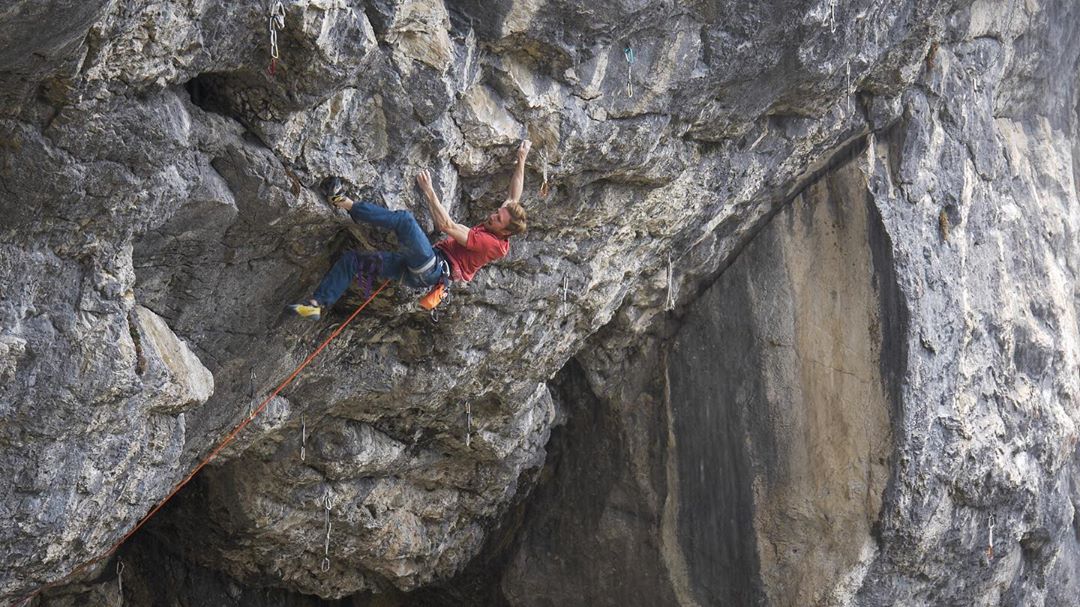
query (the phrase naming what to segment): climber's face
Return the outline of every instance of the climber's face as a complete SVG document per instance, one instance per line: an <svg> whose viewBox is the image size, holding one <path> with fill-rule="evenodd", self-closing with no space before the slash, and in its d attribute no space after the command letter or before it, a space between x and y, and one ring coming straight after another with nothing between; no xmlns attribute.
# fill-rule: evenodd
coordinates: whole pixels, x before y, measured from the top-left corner
<svg viewBox="0 0 1080 607"><path fill-rule="evenodd" d="M484 224L488 231L502 235L507 233L506 229L510 222L511 218L509 211L505 207L501 207L488 217Z"/></svg>

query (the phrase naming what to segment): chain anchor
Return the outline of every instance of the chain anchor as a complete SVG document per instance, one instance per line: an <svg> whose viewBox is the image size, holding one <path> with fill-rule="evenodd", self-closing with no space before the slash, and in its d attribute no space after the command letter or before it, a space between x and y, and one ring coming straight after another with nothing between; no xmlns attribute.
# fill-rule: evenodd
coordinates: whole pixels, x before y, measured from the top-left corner
<svg viewBox="0 0 1080 607"><path fill-rule="evenodd" d="M279 1L273 7L270 13L268 29L269 29L271 53L271 61L267 71L270 76L275 76L277 63L280 55L278 44L278 32L283 30L285 26L285 11L283 3Z"/></svg>

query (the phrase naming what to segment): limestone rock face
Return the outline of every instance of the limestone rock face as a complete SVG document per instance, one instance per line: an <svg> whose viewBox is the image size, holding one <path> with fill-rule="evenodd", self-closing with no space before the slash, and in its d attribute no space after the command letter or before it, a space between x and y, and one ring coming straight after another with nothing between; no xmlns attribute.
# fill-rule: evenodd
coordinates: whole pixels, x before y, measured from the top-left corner
<svg viewBox="0 0 1080 607"><path fill-rule="evenodd" d="M784 0L767 2L288 0L273 62L268 2L15 2L0 11L0 461L9 472L0 506L0 600L15 601L46 585L76 582L45 597L57 605L120 600L235 605L256 601L252 588L276 588L272 604L304 604L296 593L332 598L436 588L468 605L476 583L511 605L895 604L902 603L1066 604L1080 592L1078 345L1078 66L1080 11L1072 3ZM145 528L154 538L126 550L210 581L196 592L147 567L133 568L121 597L112 567L82 565L106 554L362 301L353 293L317 324L283 318L282 305L305 299L338 253L394 246L386 235L350 222L312 190L325 175L341 175L354 193L430 221L412 180L427 167L453 217L472 224L503 202L517 141L532 139L525 198L531 230L455 297L438 326L416 311L413 294L398 285L383 293Z"/></svg>
<svg viewBox="0 0 1080 607"><path fill-rule="evenodd" d="M806 188L733 258L714 255L723 239L701 241L674 277L686 314L663 322L640 323L647 302L629 302L578 356L580 367L563 380L568 423L551 448L558 457L550 483L540 487L500 585L513 605L569 604L586 595L588 604L773 605L1014 604L1071 605L1078 594L1078 361L1076 112L1076 85L1047 77L1043 96L1019 93L1017 77L1038 79L1039 65L1076 65L1075 48L1057 59L1029 56L1008 42L1018 27L1009 8L977 3L953 16L945 40L934 46L921 76L901 97L902 119L865 139ZM1060 21L1028 21L1028 35L1058 40ZM586 522L567 520L557 503L574 503ZM700 296L695 273L721 273ZM589 432L607 436L603 456L596 456Z"/></svg>

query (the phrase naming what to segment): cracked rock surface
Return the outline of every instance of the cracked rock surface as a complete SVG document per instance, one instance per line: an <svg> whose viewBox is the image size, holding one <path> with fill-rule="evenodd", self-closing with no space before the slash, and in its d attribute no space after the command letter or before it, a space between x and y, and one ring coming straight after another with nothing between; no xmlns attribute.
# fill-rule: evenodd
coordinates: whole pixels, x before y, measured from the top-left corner
<svg viewBox="0 0 1080 607"><path fill-rule="evenodd" d="M917 604L1067 604L1080 594L1080 424L1078 228L1080 10L1068 2L774 0L770 2L290 0L271 74L267 2L14 0L0 14L0 462L9 472L0 506L0 600L12 602L49 583L65 583L42 603L308 604L302 595L409 603L407 592L442 589L442 604L473 604L481 594L510 605ZM306 298L336 255L394 245L386 235L351 223L319 199L312 187L327 175L341 175L355 194L429 219L412 179L428 167L453 217L472 224L502 202L517 142L533 140L525 187L530 231L462 289L438 326L415 311L414 294L396 285L382 295L146 528L152 538L124 551L205 581L196 592L168 575L133 566L121 597L112 567L78 567L107 552L363 300L353 292L318 324L282 318L281 306Z"/></svg>

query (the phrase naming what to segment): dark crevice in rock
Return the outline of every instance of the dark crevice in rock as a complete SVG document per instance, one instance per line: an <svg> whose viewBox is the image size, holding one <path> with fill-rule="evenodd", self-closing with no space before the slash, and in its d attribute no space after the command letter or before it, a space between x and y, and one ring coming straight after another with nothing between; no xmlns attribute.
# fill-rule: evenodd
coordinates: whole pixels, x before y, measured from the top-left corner
<svg viewBox="0 0 1080 607"><path fill-rule="evenodd" d="M174 605L178 607L199 607L205 605L214 605L224 607L364 607L363 603L354 602L349 599L329 600L272 587L255 587L241 584L224 574L193 563L176 552L173 540L160 538L151 533L140 533L125 545L98 581L99 586L81 597L88 600L102 595L120 598L114 605ZM78 604L107 604L89 600ZM122 562L122 574L116 574ZM121 587L124 595L118 597Z"/></svg>
<svg viewBox="0 0 1080 607"><path fill-rule="evenodd" d="M619 440L609 411L591 390L579 363L572 358L549 384L554 399L569 416L565 424L553 429L546 447L547 455L543 465L518 485L531 488L520 492L488 538L484 547L462 572L446 582L420 589L408 595L402 607L504 607L521 603L520 597L508 596L505 580L509 569L524 542L531 541L547 551L542 567L549 571L562 570L570 577L586 575L590 568L585 562L576 563L575 558L594 560L599 556L564 549L577 542L589 542L603 512L603 497L618 482L611 466L623 451L612 442ZM562 561L569 554L571 561Z"/></svg>
<svg viewBox="0 0 1080 607"><path fill-rule="evenodd" d="M147 365L147 361L144 355L142 347L140 334L137 328L135 315L134 311L128 314L128 325L129 333L135 349L137 363L136 364L136 371L138 375L142 375L146 371Z"/></svg>
<svg viewBox="0 0 1080 607"><path fill-rule="evenodd" d="M388 5L387 0L374 0L364 3L363 11L381 45L385 43L385 37L393 18L394 12L394 8Z"/></svg>
<svg viewBox="0 0 1080 607"><path fill-rule="evenodd" d="M869 241L874 271L874 281L879 300L881 325L880 371L889 405L892 427L898 427L903 421L903 405L902 392L908 357L907 342L909 311L898 281L896 262L893 256L893 244L878 209L871 201L867 200L870 232Z"/></svg>
<svg viewBox="0 0 1080 607"><path fill-rule="evenodd" d="M741 289L733 289L725 299L718 300L718 289L712 288L702 294L708 305L690 310L664 364L668 368L672 432L676 440L673 454L678 491L676 539L686 562L689 594L700 597L712 597L721 604L756 605L764 603L760 557L754 535L754 470L759 466L774 470L776 461L755 461L746 444L762 445L759 454L773 460L778 450L766 446L773 440L765 424L755 423L734 391L758 393L752 378L743 383L737 377L754 378L753 370L736 361L757 360L754 351L762 347L749 322L741 324L738 331L725 331L725 343L741 353L734 359L716 351L714 321L731 330L730 322L706 320L713 305L721 301L729 306L732 314L746 313L752 304Z"/></svg>
<svg viewBox="0 0 1080 607"><path fill-rule="evenodd" d="M848 139L827 153L812 166L809 171L795 180L795 184L776 211L780 211L787 207L793 200L801 195L809 188L831 173L835 172L837 168L847 163L864 151L868 142L866 134L862 133Z"/></svg>
<svg viewBox="0 0 1080 607"><path fill-rule="evenodd" d="M452 0L447 3L447 10L454 22L466 22L470 28L473 28L478 38L489 42L496 38L502 29L506 17L512 9L513 2L506 0L500 0L493 2L473 0Z"/></svg>
<svg viewBox="0 0 1080 607"><path fill-rule="evenodd" d="M245 127L250 138L267 149L273 149L258 135L257 122L281 122L286 112L280 106L283 102L280 93L276 93L263 83L258 81L258 77L244 73L208 72L200 74L183 85L193 104L208 112L234 120Z"/></svg>
<svg viewBox="0 0 1080 607"><path fill-rule="evenodd" d="M232 99L226 93L226 86L223 74L211 73L203 73L188 81L184 86L193 104L208 112L214 113L234 120L246 126L244 117L239 111Z"/></svg>
<svg viewBox="0 0 1080 607"><path fill-rule="evenodd" d="M769 212L760 217L736 244L732 251L709 277L698 282L690 295L686 296L685 301L697 301L717 282L728 268L737 261L744 250L772 221L779 214L807 189L815 184L837 168L865 151L868 139L865 135L851 139L840 146L833 151L816 167L796 182L782 202L773 206ZM734 218L729 222L724 222L717 226L715 232L717 239L724 239L742 226ZM709 146L716 145L699 141L699 145Z"/></svg>

